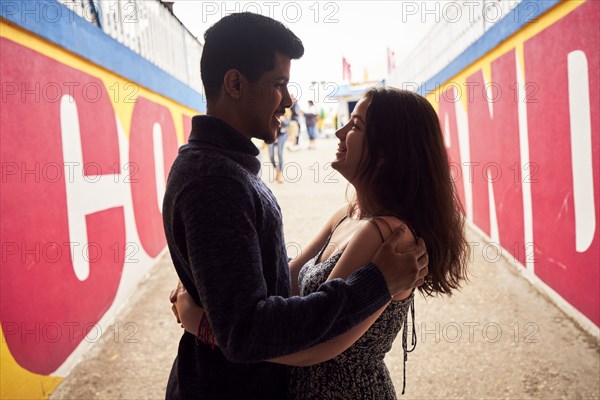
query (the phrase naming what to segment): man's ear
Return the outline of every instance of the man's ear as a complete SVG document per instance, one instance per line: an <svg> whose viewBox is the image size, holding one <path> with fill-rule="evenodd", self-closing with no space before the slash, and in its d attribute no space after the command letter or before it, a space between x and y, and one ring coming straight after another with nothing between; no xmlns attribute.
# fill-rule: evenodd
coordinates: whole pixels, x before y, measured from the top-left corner
<svg viewBox="0 0 600 400"><path fill-rule="evenodd" d="M230 69L225 73L223 82L225 93L229 95L232 99L239 100L242 94L241 83L243 77L239 71L235 69Z"/></svg>

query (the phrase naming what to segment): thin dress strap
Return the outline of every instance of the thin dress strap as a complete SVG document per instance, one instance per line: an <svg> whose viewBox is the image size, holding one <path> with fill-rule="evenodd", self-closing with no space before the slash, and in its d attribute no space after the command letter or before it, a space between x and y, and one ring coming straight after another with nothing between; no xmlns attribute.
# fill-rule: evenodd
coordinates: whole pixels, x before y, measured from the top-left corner
<svg viewBox="0 0 600 400"><path fill-rule="evenodd" d="M332 236L334 232L343 221L348 218L348 215L346 215L342 218L341 218L331 231L324 245L323 246L315 259L316 264L320 262L322 254L329 244Z"/></svg>
<svg viewBox="0 0 600 400"><path fill-rule="evenodd" d="M376 220L380 220L384 222L387 226L391 233L393 230L388 222L382 217L373 217L368 219L368 221L372 223L377 229L380 235L382 242L386 241L380 227L379 226L375 221Z"/></svg>
<svg viewBox="0 0 600 400"><path fill-rule="evenodd" d="M369 218L368 221L372 223L377 229L380 235L382 243L383 242L385 241L384 236L382 232L380 227L379 226L375 221L376 218Z"/></svg>

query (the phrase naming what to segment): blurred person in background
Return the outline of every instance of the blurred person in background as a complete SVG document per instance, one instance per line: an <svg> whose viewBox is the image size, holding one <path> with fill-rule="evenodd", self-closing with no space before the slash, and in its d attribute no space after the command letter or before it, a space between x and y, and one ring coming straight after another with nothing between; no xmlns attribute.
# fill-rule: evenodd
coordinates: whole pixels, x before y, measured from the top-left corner
<svg viewBox="0 0 600 400"><path fill-rule="evenodd" d="M317 110L315 106L313 101L309 100L308 103L308 107L303 113L304 116L306 129L309 137L309 149L315 149L315 141L317 134Z"/></svg>
<svg viewBox="0 0 600 400"><path fill-rule="evenodd" d="M275 172L275 181L278 183L284 183L283 175L284 153L285 145L288 139L291 113L291 109L287 108L285 114L280 118L281 125L278 129L278 133L275 142L268 145L269 156ZM277 151L277 159L276 161L275 154Z"/></svg>
<svg viewBox="0 0 600 400"><path fill-rule="evenodd" d="M296 99L293 95L292 97L293 104L290 109L291 111L291 118L290 116L291 121L289 127L289 131L290 143L289 150L295 150L299 148L299 142L301 129L299 121L300 113L300 109Z"/></svg>

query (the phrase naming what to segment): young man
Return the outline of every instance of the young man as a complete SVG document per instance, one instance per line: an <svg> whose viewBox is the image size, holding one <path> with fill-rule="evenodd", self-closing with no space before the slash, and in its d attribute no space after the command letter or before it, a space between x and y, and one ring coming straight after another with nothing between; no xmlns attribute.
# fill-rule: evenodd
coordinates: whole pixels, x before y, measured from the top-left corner
<svg viewBox="0 0 600 400"><path fill-rule="evenodd" d="M216 348L196 341L194 335L184 332L169 379L166 399L281 399L286 397L286 366L262 361L298 351L339 335L362 321L390 300L391 295L420 285L427 272L427 256L423 245L411 254L396 253L393 247L402 234L397 233L383 245L370 264L362 268L345 281L337 279L324 284L317 293L304 297L290 297L290 277L284 241L280 209L275 198L259 177L260 162L256 158L259 151L249 140L254 137L273 143L280 125L279 119L292 104L287 88L291 59L301 58L304 50L301 41L279 22L256 14L242 13L223 18L206 32L201 64L201 72L207 99L207 116L194 116L188 145L182 147L169 175L163 208L164 227L172 259L181 281L195 301L205 309L208 322L219 344Z"/></svg>

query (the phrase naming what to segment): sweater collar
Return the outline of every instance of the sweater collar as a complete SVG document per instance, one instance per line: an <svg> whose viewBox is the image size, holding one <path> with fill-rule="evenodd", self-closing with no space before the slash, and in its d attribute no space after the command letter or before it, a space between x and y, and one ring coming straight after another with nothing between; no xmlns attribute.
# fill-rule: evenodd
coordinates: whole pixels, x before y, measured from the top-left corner
<svg viewBox="0 0 600 400"><path fill-rule="evenodd" d="M192 118L192 127L189 139L189 143L208 144L222 149L226 152L233 156L244 166L256 174L260 169L260 161L256 158L260 152L258 148L251 141L238 131L220 119L206 115L197 115Z"/></svg>
<svg viewBox="0 0 600 400"><path fill-rule="evenodd" d="M255 157L260 153L259 149L247 138L237 130L218 118L206 115L197 115L192 118L192 127L189 139L190 143L193 141L210 144L228 150L247 153Z"/></svg>

